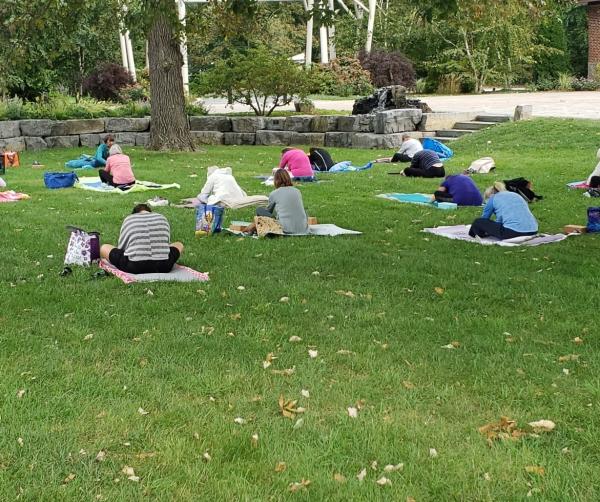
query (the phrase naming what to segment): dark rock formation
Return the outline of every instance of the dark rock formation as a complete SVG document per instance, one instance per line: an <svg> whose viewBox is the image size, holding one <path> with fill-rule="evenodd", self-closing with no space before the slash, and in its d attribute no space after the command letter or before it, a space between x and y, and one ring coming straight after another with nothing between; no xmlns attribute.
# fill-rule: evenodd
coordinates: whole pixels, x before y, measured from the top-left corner
<svg viewBox="0 0 600 502"><path fill-rule="evenodd" d="M352 115L362 115L385 110L413 108L419 109L424 113L430 113L432 111L427 104L417 99L408 99L406 95L407 91L405 87L401 86L390 86L377 89L373 95L356 100L353 107Z"/></svg>

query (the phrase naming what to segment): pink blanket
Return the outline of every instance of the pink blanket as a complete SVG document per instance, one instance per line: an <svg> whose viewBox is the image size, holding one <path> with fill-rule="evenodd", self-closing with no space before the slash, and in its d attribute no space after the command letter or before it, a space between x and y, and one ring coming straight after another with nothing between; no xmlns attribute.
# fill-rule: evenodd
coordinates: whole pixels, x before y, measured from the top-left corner
<svg viewBox="0 0 600 502"><path fill-rule="evenodd" d="M202 273L185 266L175 264L171 272L167 273L139 274L132 274L119 270L106 260L99 261L99 267L122 280L125 284L129 284L139 282L155 282L159 281L182 282L204 282L209 281L209 277L207 273Z"/></svg>
<svg viewBox="0 0 600 502"><path fill-rule="evenodd" d="M23 193L19 193L11 190L12 191L8 191L0 192L0 203L7 202L15 202L21 200L28 199L31 197L28 195Z"/></svg>

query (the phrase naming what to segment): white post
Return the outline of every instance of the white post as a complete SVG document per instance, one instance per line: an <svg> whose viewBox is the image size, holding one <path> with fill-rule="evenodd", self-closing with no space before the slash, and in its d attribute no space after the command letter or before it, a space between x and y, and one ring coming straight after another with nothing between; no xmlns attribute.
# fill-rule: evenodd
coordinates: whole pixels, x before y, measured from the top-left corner
<svg viewBox="0 0 600 502"><path fill-rule="evenodd" d="M135 83L137 79L136 76L135 64L133 56L133 52L131 40L129 35L129 31L126 31L124 36L126 44L127 53L128 69L132 78Z"/></svg>
<svg viewBox="0 0 600 502"><path fill-rule="evenodd" d="M124 34L120 32L119 34L120 38L120 44L122 59L122 66L129 71L128 61L127 54L127 48Z"/></svg>
<svg viewBox="0 0 600 502"><path fill-rule="evenodd" d="M328 31L326 26L321 25L319 30L320 34L320 56L321 64L329 64L328 47Z"/></svg>
<svg viewBox="0 0 600 502"><path fill-rule="evenodd" d="M181 69L183 82L184 91L186 95L189 94L189 70L188 61L187 42L184 31L181 42L180 48L183 60L183 64ZM185 29L186 8L184 0L176 0L178 4L178 11L179 19Z"/></svg>
<svg viewBox="0 0 600 502"><path fill-rule="evenodd" d="M313 32L313 17L311 16L307 22L306 44L305 53L305 65L307 69L310 69L312 65L312 54ZM312 11L314 4L314 0L307 0L307 10Z"/></svg>
<svg viewBox="0 0 600 502"><path fill-rule="evenodd" d="M337 56L336 52L335 37L335 24L332 20L332 24L328 28L328 37L329 59L330 61L334 61ZM334 0L328 0L328 6L331 14L333 15L334 11Z"/></svg>
<svg viewBox="0 0 600 502"><path fill-rule="evenodd" d="M374 25L375 20L376 6L376 0L369 0L369 10L368 8L369 13L367 31L367 39L365 47L365 52L370 53L372 49L372 45Z"/></svg>

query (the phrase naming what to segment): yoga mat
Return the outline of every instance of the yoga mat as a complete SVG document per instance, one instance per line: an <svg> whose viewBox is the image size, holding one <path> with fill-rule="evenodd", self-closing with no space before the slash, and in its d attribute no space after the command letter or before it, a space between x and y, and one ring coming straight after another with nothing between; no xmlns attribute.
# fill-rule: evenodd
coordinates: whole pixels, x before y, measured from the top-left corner
<svg viewBox="0 0 600 502"><path fill-rule="evenodd" d="M306 234L284 234L283 237L294 236L328 236L333 237L341 235L361 235L362 232L342 228L334 224L319 224L315 225L309 225L309 232ZM227 228L226 231L236 235L258 238L256 235L250 236L241 231L231 230Z"/></svg>
<svg viewBox="0 0 600 502"><path fill-rule="evenodd" d="M151 190L161 190L173 188L179 189L180 185L176 183L168 184L162 184L145 181L137 181L129 190L120 190L119 188L108 185L99 180L97 177L80 177L73 187L77 188L104 193L115 193L124 194L132 192L139 192Z"/></svg>
<svg viewBox="0 0 600 502"><path fill-rule="evenodd" d="M30 196L26 194L17 192L11 190L7 191L0 192L0 203L16 202L20 200L30 199Z"/></svg>
<svg viewBox="0 0 600 502"><path fill-rule="evenodd" d="M175 264L172 271L168 273L134 274L127 273L120 270L115 267L106 260L99 261L99 267L122 280L126 284L141 282L157 282L161 281L170 282L204 282L209 281L209 277L207 273L202 273L185 266Z"/></svg>
<svg viewBox="0 0 600 502"><path fill-rule="evenodd" d="M390 193L388 194L379 194L377 197L390 200L393 200L404 203L423 205L445 210L454 210L458 208L457 204L446 202L438 202L434 200L432 195L417 193L411 193L407 194L401 193Z"/></svg>
<svg viewBox="0 0 600 502"><path fill-rule="evenodd" d="M567 183L567 186L572 189L586 189L590 188L588 184L587 185L587 180L584 180L580 181L576 181Z"/></svg>
<svg viewBox="0 0 600 502"><path fill-rule="evenodd" d="M565 239L570 235L578 235L576 234L539 234L531 236L524 236L511 239L501 240L491 237L482 238L469 236L470 225L457 225L455 226L444 226L433 228L426 228L422 231L428 233L451 239L460 240L485 245L496 245L509 247L522 246L537 246L561 241Z"/></svg>

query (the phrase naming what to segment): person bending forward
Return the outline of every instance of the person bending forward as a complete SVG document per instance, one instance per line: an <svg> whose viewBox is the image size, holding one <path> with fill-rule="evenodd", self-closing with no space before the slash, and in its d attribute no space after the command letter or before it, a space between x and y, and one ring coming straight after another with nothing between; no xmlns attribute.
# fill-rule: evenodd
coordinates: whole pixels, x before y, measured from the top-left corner
<svg viewBox="0 0 600 502"><path fill-rule="evenodd" d="M102 258L106 259L117 268L125 272L134 274L157 273L166 273L170 272L182 253L184 248L181 242L170 243L170 226L168 220L162 214L154 213L147 204L138 204L133 208L133 213L124 219L121 229L117 247L107 244L101 246L100 254Z"/></svg>
<svg viewBox="0 0 600 502"><path fill-rule="evenodd" d="M415 177L423 177L427 178L444 177L445 173L444 166L436 152L429 150L422 150L416 153L415 153L411 161L410 167L405 168L402 174L406 176Z"/></svg>
<svg viewBox="0 0 600 502"><path fill-rule="evenodd" d="M517 193L506 191L505 185L501 182L495 182L493 186L487 189L485 193L486 204L483 210L482 217L477 219L473 222L468 234L473 237L477 236L482 237L492 236L502 240L523 236L536 235L538 228L538 223L529 209L527 202ZM496 218L495 222L491 218L494 214Z"/></svg>
<svg viewBox="0 0 600 502"><path fill-rule="evenodd" d="M99 176L102 182L117 187L132 186L135 182L135 178L132 170L130 158L124 154L121 148L118 144L114 144L109 151L109 156L106 162L104 169L99 170Z"/></svg>

